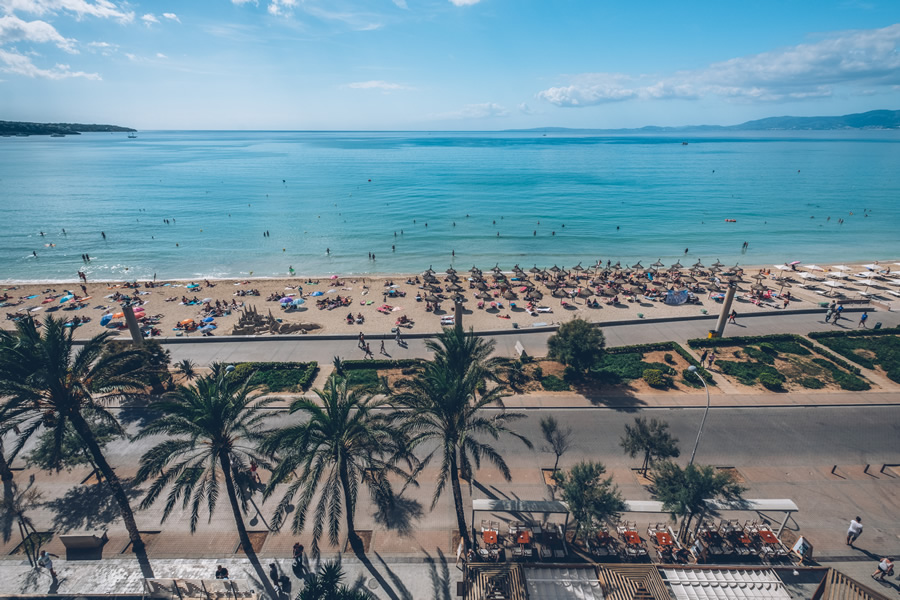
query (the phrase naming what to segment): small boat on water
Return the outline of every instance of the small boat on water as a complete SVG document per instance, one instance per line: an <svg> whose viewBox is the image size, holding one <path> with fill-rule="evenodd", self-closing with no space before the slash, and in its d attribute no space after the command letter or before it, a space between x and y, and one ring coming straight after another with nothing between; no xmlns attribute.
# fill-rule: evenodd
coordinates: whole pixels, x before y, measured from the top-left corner
<svg viewBox="0 0 900 600"><path fill-rule="evenodd" d="M65 134L61 133L52 133L51 132L50 137L59 138L65 137Z"/></svg>
<svg viewBox="0 0 900 600"><path fill-rule="evenodd" d="M131 133L128 134L130 135L126 136L130 139L135 139L139 136L135 135L137 134L133 132Z"/></svg>

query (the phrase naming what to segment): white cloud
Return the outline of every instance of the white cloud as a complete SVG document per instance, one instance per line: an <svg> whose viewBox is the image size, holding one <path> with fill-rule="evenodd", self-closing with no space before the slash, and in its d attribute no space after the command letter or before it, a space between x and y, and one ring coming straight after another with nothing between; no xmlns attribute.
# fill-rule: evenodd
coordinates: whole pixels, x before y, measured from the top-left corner
<svg viewBox="0 0 900 600"><path fill-rule="evenodd" d="M158 52L157 54L156 52L156 57L162 59L166 59L168 58L167 55Z"/></svg>
<svg viewBox="0 0 900 600"><path fill-rule="evenodd" d="M11 73L33 78L43 78L55 80L70 78L84 78L92 80L99 80L102 78L96 73L88 73L80 71L72 71L69 65L57 64L51 69L42 69L36 66L30 58L17 52L0 49L0 71Z"/></svg>
<svg viewBox="0 0 900 600"><path fill-rule="evenodd" d="M141 19L148 27L154 24L158 24L159 22L158 18L154 15L150 13L142 15Z"/></svg>
<svg viewBox="0 0 900 600"><path fill-rule="evenodd" d="M408 6L406 0L392 0L394 4L398 7L402 9L408 9Z"/></svg>
<svg viewBox="0 0 900 600"><path fill-rule="evenodd" d="M527 115L531 115L535 114L533 109L526 103L523 102L518 105L518 110L523 114Z"/></svg>
<svg viewBox="0 0 900 600"><path fill-rule="evenodd" d="M268 8L268 12L273 15L286 15L292 13L294 8L297 4L297 0L271 0Z"/></svg>
<svg viewBox="0 0 900 600"><path fill-rule="evenodd" d="M495 103L482 103L478 104L471 104L467 105L460 110L439 114L436 118L445 119L482 119L498 117L505 117L509 116L509 111L504 107Z"/></svg>
<svg viewBox="0 0 900 600"><path fill-rule="evenodd" d="M538 93L538 97L559 106L578 107L636 99L647 100L673 98L690 99L711 96L748 101L769 101L798 100L831 96L836 86L883 87L900 83L900 23L879 29L842 31L828 35L817 41L711 64L703 69L679 72L665 76L635 76L619 73L591 73L574 76L567 85L548 88Z"/></svg>
<svg viewBox="0 0 900 600"><path fill-rule="evenodd" d="M258 4L258 0L232 0L232 3L236 5L242 5L247 4L252 2L254 4Z"/></svg>
<svg viewBox="0 0 900 600"><path fill-rule="evenodd" d="M480 2L482 0L449 0L453 5L458 6L469 6L474 5Z"/></svg>
<svg viewBox="0 0 900 600"><path fill-rule="evenodd" d="M370 80L372 81L355 82L347 84L346 87L353 89L362 89L366 90L371 89L376 89L384 91L390 91L409 90L413 88L400 84L377 80Z"/></svg>
<svg viewBox="0 0 900 600"><path fill-rule="evenodd" d="M38 20L29 22L12 15L0 17L0 46L20 41L25 41L39 43L52 43L67 52L73 54L79 53L74 46L76 40L63 37L53 26L44 21Z"/></svg>
<svg viewBox="0 0 900 600"><path fill-rule="evenodd" d="M177 14L169 12L164 12L166 13L162 13L162 16L167 19L181 23L181 22Z"/></svg>
<svg viewBox="0 0 900 600"><path fill-rule="evenodd" d="M109 0L96 0L92 2L88 0L1 0L0 8L8 14L15 12L24 12L37 15L53 14L61 12L69 12L75 14L78 19L86 16L115 19L121 22L131 22L134 17L134 12L126 9Z"/></svg>

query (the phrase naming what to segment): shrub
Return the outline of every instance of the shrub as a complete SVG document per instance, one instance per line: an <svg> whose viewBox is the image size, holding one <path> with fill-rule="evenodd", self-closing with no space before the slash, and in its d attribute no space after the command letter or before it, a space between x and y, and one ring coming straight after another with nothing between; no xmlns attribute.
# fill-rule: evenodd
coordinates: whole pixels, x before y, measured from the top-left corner
<svg viewBox="0 0 900 600"><path fill-rule="evenodd" d="M347 372L347 380L349 384L354 387L360 386L371 387L377 387L380 383L380 382L377 370L373 369L354 369Z"/></svg>
<svg viewBox="0 0 900 600"><path fill-rule="evenodd" d="M674 358L672 354L670 353L665 353L664 356L664 361L668 364L674 364Z"/></svg>
<svg viewBox="0 0 900 600"><path fill-rule="evenodd" d="M255 362L240 363L235 366L232 376L241 379L250 378L250 385L263 387L270 392L289 392L306 391L311 384L318 369L317 361L308 363L280 362Z"/></svg>
<svg viewBox="0 0 900 600"><path fill-rule="evenodd" d="M812 353L796 340L771 340L773 341L764 342L759 344L760 349L767 351L764 347L765 346L778 353L793 354L803 356L809 355Z"/></svg>
<svg viewBox="0 0 900 600"><path fill-rule="evenodd" d="M549 375L541 379L541 383L543 388L548 391L568 391L570 388L568 383L554 375Z"/></svg>
<svg viewBox="0 0 900 600"><path fill-rule="evenodd" d="M361 360L343 360L342 365L345 370L362 369L373 369L377 370L392 369L416 368L423 365L424 361L420 359L365 359Z"/></svg>
<svg viewBox="0 0 900 600"><path fill-rule="evenodd" d="M865 391L871 389L870 384L861 378L859 377L843 371L836 371L832 373L835 380L840 386L842 389L850 391Z"/></svg>
<svg viewBox="0 0 900 600"><path fill-rule="evenodd" d="M900 365L887 371L886 374L889 379L895 382L900 383Z"/></svg>
<svg viewBox="0 0 900 600"><path fill-rule="evenodd" d="M758 381L766 388L773 391L783 391L784 376L779 373L771 371L762 371L758 377Z"/></svg>
<svg viewBox="0 0 900 600"><path fill-rule="evenodd" d="M662 371L658 369L645 369L642 375L643 380L652 387L659 389L664 389L670 386L671 382L670 378L664 375Z"/></svg>
<svg viewBox="0 0 900 600"><path fill-rule="evenodd" d="M532 376L535 380L539 380L543 379L543 372L542 367L538 366L536 366L532 372Z"/></svg>
<svg viewBox="0 0 900 600"><path fill-rule="evenodd" d="M774 356L771 354L755 347L751 346L744 347L744 353L751 358L763 363L770 365L774 365Z"/></svg>
<svg viewBox="0 0 900 600"><path fill-rule="evenodd" d="M803 377L799 382L804 388L813 389L821 389L825 387L825 383L821 379L813 377Z"/></svg>
<svg viewBox="0 0 900 600"><path fill-rule="evenodd" d="M564 370L563 379L568 382L578 381L583 379L583 373L571 365L567 365Z"/></svg>
<svg viewBox="0 0 900 600"><path fill-rule="evenodd" d="M574 319L561 325L555 334L548 339L548 356L583 372L594 366L602 357L604 353L605 339L600 329L593 324L581 319Z"/></svg>
<svg viewBox="0 0 900 600"><path fill-rule="evenodd" d="M702 383L699 378L698 375L704 379L708 385L715 385L712 375L704 369L698 367L696 372L693 372L688 369L684 369L682 372L683 381L693 387L702 387Z"/></svg>

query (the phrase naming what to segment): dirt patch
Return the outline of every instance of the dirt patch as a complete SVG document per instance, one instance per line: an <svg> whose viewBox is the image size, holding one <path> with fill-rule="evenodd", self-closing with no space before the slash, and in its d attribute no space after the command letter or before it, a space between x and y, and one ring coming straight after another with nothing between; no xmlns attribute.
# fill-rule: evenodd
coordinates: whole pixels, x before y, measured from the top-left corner
<svg viewBox="0 0 900 600"><path fill-rule="evenodd" d="M729 473L732 477L733 481L740 484L746 483L746 480L738 470L737 468L733 467L716 467L717 471L725 472Z"/></svg>
<svg viewBox="0 0 900 600"><path fill-rule="evenodd" d="M363 545L363 552L368 553L370 548L373 532L372 530L356 530L356 533L361 540ZM347 553L354 552L350 545L349 537L345 542L343 553Z"/></svg>
<svg viewBox="0 0 900 600"><path fill-rule="evenodd" d="M248 533L249 540L254 553L258 553L261 551L269 533L268 531L253 531ZM239 542L234 553L244 553L243 543Z"/></svg>

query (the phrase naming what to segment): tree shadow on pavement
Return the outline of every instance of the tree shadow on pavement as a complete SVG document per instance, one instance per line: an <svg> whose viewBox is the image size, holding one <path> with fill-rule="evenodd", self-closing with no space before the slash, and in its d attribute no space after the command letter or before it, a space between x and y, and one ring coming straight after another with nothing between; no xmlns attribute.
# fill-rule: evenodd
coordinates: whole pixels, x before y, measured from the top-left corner
<svg viewBox="0 0 900 600"><path fill-rule="evenodd" d="M374 554L380 563L382 568L385 570L392 583L399 593L400 599L403 600L414 600L412 595L402 581L390 568L381 556L381 555L376 552Z"/></svg>
<svg viewBox="0 0 900 600"><path fill-rule="evenodd" d="M389 530L395 531L403 537L409 536L413 531L414 522L419 520L424 514L422 504L414 499L406 498L401 495L391 495L391 497L378 501L378 508L373 516L375 521Z"/></svg>
<svg viewBox="0 0 900 600"><path fill-rule="evenodd" d="M350 536L348 540L353 551L356 556L365 567L391 600L402 600L390 585L383 575L377 569L365 553L362 540L357 536Z"/></svg>
<svg viewBox="0 0 900 600"><path fill-rule="evenodd" d="M4 543L10 541L12 534L12 526L15 521L12 510L4 510L0 512L0 538ZM11 479L7 481L3 481L3 505L8 507L13 506L16 490L15 480Z"/></svg>
<svg viewBox="0 0 900 600"><path fill-rule="evenodd" d="M449 566L445 556L440 549L437 549L438 558L436 562L427 552L423 550L430 560L427 561L432 582L433 596L433 600L452 600L454 596L451 592L451 582Z"/></svg>
<svg viewBox="0 0 900 600"><path fill-rule="evenodd" d="M91 485L79 485L68 490L64 496L42 504L54 512L52 527L56 532L65 532L78 529L97 529L114 522L121 517L120 508L109 488L105 484L100 483ZM122 480L123 489L131 502L141 494L141 490L134 485L131 480Z"/></svg>

